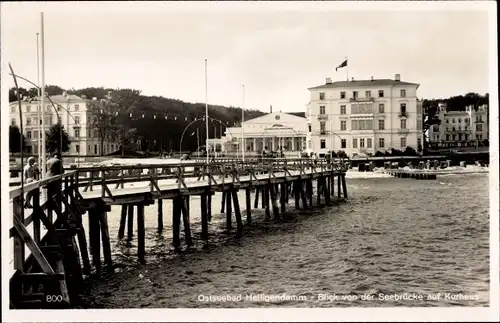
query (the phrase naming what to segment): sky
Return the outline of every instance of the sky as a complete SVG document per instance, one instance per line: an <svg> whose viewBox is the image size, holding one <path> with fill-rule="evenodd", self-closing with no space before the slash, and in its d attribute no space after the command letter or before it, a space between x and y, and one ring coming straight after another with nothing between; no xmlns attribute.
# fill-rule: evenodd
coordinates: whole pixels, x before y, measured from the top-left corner
<svg viewBox="0 0 500 323"><path fill-rule="evenodd" d="M34 81L37 77L36 33L40 31L40 12L44 10L45 58L45 83L66 88L102 87L140 89L144 95L154 95L194 102L205 102L205 59L207 59L208 103L237 106L268 112L269 107L286 112L304 111L309 99L308 88L325 83L326 76L336 80L346 80L346 68L335 72L335 68L347 57L349 78L359 79L380 78L393 78L395 74L401 74L401 80L420 84L418 96L422 98L444 98L469 92L485 93L489 91L488 73L490 37L488 10L460 9L442 3L436 11L432 3L417 7L386 5L349 7L323 3L297 5L258 3L225 4L221 3L190 4L134 3L125 4L115 3L84 2L79 4L1 3L2 59L11 63L16 73ZM24 81L19 86L30 87Z"/></svg>

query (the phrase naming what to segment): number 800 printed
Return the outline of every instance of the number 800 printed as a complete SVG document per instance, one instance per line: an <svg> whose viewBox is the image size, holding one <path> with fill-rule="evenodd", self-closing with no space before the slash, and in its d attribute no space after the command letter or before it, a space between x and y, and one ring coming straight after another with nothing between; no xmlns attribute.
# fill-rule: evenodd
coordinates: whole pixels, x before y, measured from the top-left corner
<svg viewBox="0 0 500 323"><path fill-rule="evenodd" d="M46 298L46 302L51 303L58 302L62 302L63 298L63 296L61 295L47 295Z"/></svg>

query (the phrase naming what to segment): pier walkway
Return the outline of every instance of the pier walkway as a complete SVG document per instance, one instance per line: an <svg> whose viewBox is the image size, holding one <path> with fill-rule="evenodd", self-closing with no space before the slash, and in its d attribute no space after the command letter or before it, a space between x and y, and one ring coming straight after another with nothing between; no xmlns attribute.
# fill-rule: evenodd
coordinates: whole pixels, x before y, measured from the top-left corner
<svg viewBox="0 0 500 323"><path fill-rule="evenodd" d="M144 207L158 202L158 234L163 232L163 199L172 199L172 240L175 251L181 251L181 221L184 231L183 240L187 248L193 244L190 226L189 196L201 196L200 205L202 229L201 236L204 241L208 241L208 226L212 217L212 196L217 193L222 194L221 212L226 214L226 229L231 232L235 220L237 236L243 233L243 222L237 191L245 190L246 223L251 223L251 192L255 195L254 208L259 208L259 199L266 218L280 221L291 197L296 209L307 209L313 206L313 190L317 201L315 205L330 204L335 196L340 201L348 197L345 176L347 165L341 160L336 161L303 159L254 159L245 160L187 161L175 164L118 165L67 169L64 174L10 189L12 224L10 235L13 246L13 272L10 282L10 308L59 308L70 307L76 302L83 288L83 278L93 272L100 272L103 268L112 266L111 248L106 214L114 204L121 206L121 215L118 237L123 240L127 228L127 242L131 242L134 237L134 209L136 214L138 262L145 263L145 242ZM26 194L32 195L32 208L23 208ZM83 215L88 215L88 236L83 225ZM100 263L102 250L104 263Z"/></svg>

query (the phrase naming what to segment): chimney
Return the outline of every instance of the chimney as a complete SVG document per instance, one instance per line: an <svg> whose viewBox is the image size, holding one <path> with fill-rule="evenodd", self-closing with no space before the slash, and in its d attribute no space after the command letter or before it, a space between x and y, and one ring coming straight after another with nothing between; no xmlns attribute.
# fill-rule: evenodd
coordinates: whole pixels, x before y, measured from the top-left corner
<svg viewBox="0 0 500 323"><path fill-rule="evenodd" d="M374 79L372 75L371 77L371 81L375 80Z"/></svg>
<svg viewBox="0 0 500 323"><path fill-rule="evenodd" d="M270 105L270 113L272 113L272 105Z"/></svg>
<svg viewBox="0 0 500 323"><path fill-rule="evenodd" d="M328 84L332 83L332 82L331 78L327 77L329 78L326 78L326 84Z"/></svg>
<svg viewBox="0 0 500 323"><path fill-rule="evenodd" d="M395 81L400 81L400 74L395 74Z"/></svg>

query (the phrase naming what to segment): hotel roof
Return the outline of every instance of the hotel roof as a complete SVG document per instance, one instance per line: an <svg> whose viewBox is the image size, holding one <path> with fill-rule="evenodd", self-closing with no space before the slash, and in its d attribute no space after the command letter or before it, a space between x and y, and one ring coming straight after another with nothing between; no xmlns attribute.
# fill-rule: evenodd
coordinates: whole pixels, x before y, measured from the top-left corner
<svg viewBox="0 0 500 323"><path fill-rule="evenodd" d="M383 86L396 86L401 85L406 86L411 85L419 87L419 84L415 83L411 83L402 81L398 81L391 79L375 79L373 80L362 80L344 81L340 81L329 83L325 83L325 84L309 88L309 90L314 89L340 88L355 87Z"/></svg>

